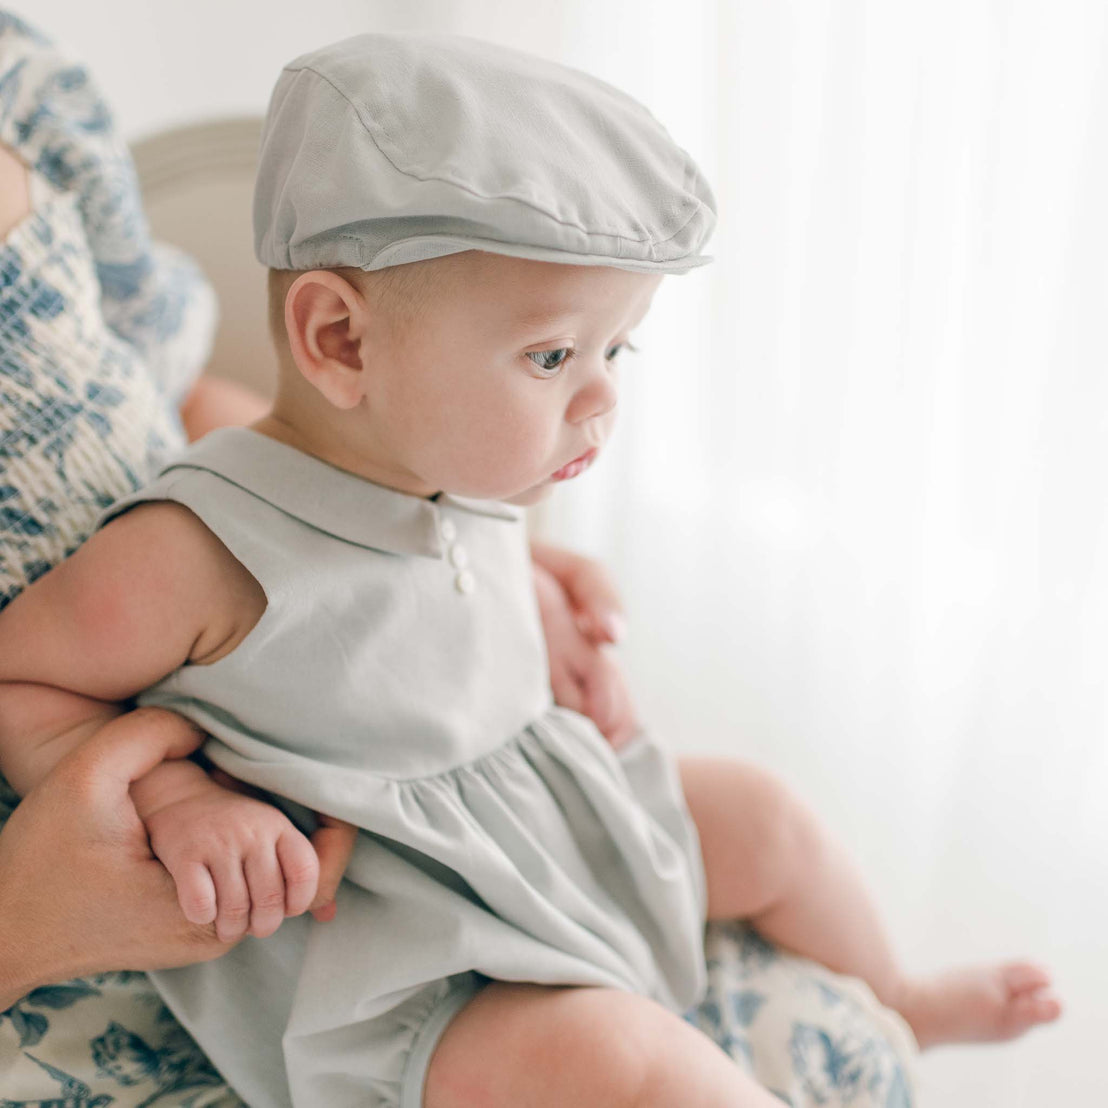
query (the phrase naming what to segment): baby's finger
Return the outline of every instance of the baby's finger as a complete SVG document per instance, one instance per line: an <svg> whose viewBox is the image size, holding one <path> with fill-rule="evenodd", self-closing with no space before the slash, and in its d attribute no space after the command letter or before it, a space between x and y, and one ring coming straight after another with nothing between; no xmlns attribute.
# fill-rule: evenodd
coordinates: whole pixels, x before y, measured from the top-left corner
<svg viewBox="0 0 1108 1108"><path fill-rule="evenodd" d="M266 848L250 852L244 860L243 869L250 900L249 933L257 937L266 937L276 931L285 916L285 891L282 870L274 851Z"/></svg>
<svg viewBox="0 0 1108 1108"><path fill-rule="evenodd" d="M217 936L221 942L236 942L245 934L249 925L250 913L250 897L240 858L236 855L214 859L209 865L216 892L216 915L215 922Z"/></svg>
<svg viewBox="0 0 1108 1108"><path fill-rule="evenodd" d="M318 887L311 906L313 913L329 906L334 899L356 841L357 828L350 824L325 815L319 815L320 825L310 839L319 858L320 870Z"/></svg>
<svg viewBox="0 0 1108 1108"><path fill-rule="evenodd" d="M210 873L206 866L197 862L191 862L171 869L170 872L176 885L178 901L187 920L194 924L204 925L212 923L216 916L216 890Z"/></svg>
<svg viewBox="0 0 1108 1108"><path fill-rule="evenodd" d="M285 893L284 911L287 916L300 915L309 908L316 894L319 878L319 861L315 852L308 840L298 832L288 832L279 838L276 845L277 855L284 877Z"/></svg>

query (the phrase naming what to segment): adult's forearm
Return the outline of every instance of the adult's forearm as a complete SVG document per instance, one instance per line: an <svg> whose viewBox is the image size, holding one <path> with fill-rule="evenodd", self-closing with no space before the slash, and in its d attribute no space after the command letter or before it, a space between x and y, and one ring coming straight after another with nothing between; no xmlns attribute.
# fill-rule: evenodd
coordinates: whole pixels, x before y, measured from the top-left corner
<svg viewBox="0 0 1108 1108"><path fill-rule="evenodd" d="M25 952L22 952L16 939L18 931L0 921L0 1012L6 1011L19 999L38 985L40 981L28 976L29 967Z"/></svg>

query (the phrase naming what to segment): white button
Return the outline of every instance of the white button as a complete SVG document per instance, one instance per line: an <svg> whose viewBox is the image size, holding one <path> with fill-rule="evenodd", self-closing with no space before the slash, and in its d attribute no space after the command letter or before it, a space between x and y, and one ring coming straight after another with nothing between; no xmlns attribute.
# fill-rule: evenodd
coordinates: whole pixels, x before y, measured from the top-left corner
<svg viewBox="0 0 1108 1108"><path fill-rule="evenodd" d="M455 582L457 590L464 594L470 594L475 590L476 582L473 574L468 570L462 570L456 577Z"/></svg>
<svg viewBox="0 0 1108 1108"><path fill-rule="evenodd" d="M449 555L451 563L456 569L462 569L467 565L468 557L466 550L459 544L455 544L450 548Z"/></svg>
<svg viewBox="0 0 1108 1108"><path fill-rule="evenodd" d="M457 533L456 525L451 520L447 519L442 521L440 530L443 538L446 542L451 542L456 537Z"/></svg>

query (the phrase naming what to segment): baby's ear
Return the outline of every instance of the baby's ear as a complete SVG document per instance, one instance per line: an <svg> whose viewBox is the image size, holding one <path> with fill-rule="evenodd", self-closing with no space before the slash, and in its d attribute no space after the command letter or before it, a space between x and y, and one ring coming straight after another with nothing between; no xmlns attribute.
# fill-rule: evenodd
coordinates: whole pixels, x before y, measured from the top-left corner
<svg viewBox="0 0 1108 1108"><path fill-rule="evenodd" d="M324 270L305 272L291 285L285 298L284 317L290 352L301 374L334 406L343 410L355 407L362 398L366 385L362 349L368 317L366 300L355 287L337 274Z"/></svg>

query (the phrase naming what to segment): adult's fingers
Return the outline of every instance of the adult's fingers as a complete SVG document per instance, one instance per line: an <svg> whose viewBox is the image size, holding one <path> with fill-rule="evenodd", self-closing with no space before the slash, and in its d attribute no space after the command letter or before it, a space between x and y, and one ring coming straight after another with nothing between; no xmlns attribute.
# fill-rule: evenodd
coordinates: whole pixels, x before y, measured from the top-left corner
<svg viewBox="0 0 1108 1108"><path fill-rule="evenodd" d="M346 868L356 840L357 828L350 824L326 815L319 815L320 825L310 838L319 858L320 870L318 887L310 908L316 919L328 919L334 916L332 904Z"/></svg>
<svg viewBox="0 0 1108 1108"><path fill-rule="evenodd" d="M594 664L583 672L586 703L585 714L589 715L613 748L617 750L628 742L638 730L637 716L624 673L615 654L610 648L596 647Z"/></svg>
<svg viewBox="0 0 1108 1108"><path fill-rule="evenodd" d="M586 605L578 610L576 622L583 635L598 644L618 644L626 635L626 622L621 612L612 610L600 609Z"/></svg>
<svg viewBox="0 0 1108 1108"><path fill-rule="evenodd" d="M616 711L618 691L614 686L618 675L614 674L611 667L605 664L606 660L600 648L594 646L591 664L581 672L583 711L607 738L616 721Z"/></svg>
<svg viewBox="0 0 1108 1108"><path fill-rule="evenodd" d="M531 547L534 560L554 576L565 591L577 618L577 624L584 635L597 642L618 642L623 636L625 629L622 601L612 579L605 568L596 560L542 543L533 542Z"/></svg>
<svg viewBox="0 0 1108 1108"><path fill-rule="evenodd" d="M639 733L640 725L633 712L620 717L610 732L605 736L613 749L617 751L627 744Z"/></svg>
<svg viewBox="0 0 1108 1108"><path fill-rule="evenodd" d="M581 683L574 673L566 665L556 664L555 659L550 657L550 680L555 703L570 710L585 714L589 714L586 710L585 698Z"/></svg>

